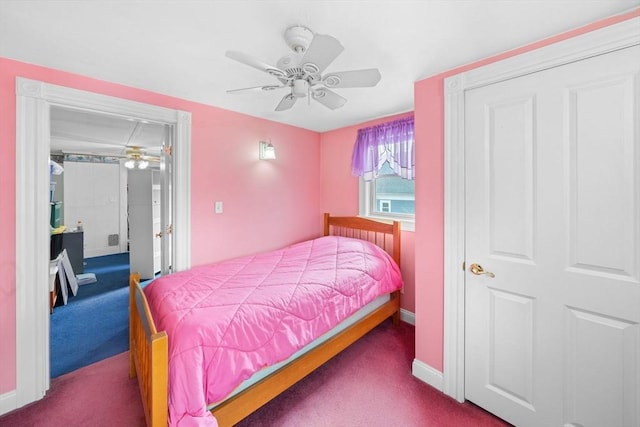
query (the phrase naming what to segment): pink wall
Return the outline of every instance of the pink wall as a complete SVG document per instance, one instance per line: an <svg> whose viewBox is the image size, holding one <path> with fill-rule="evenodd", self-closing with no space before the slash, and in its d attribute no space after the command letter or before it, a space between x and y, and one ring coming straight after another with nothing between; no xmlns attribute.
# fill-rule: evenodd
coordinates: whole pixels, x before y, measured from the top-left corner
<svg viewBox="0 0 640 427"><path fill-rule="evenodd" d="M192 265L278 248L290 243L318 236L322 231L322 217L319 201L320 177L319 173L320 137L317 133L260 119L253 118L228 111L206 107L208 111L202 113L193 121L192 174ZM258 159L258 139L271 139L276 151L277 160L267 161ZM223 215L214 215L214 201L223 201Z"/></svg>
<svg viewBox="0 0 640 427"><path fill-rule="evenodd" d="M3 242L0 248L0 395L15 389L15 212L15 77L19 76L50 83L192 112L191 214L192 236L192 264L200 264L277 247L319 235L322 230L322 211L320 207L320 137L317 133L150 92L50 69L0 58L0 181L2 189L0 208L0 222L3 226ZM277 151L277 160L268 162L258 160L258 140L270 138ZM214 215L214 203L217 199L224 202L223 215Z"/></svg>
<svg viewBox="0 0 640 427"><path fill-rule="evenodd" d="M628 13L599 21L578 29L562 34L461 67L415 82L416 156L419 167L416 182L416 191L419 195L416 199L416 238L415 251L416 267L415 271L416 287L416 359L439 371L443 370L443 308L444 194L444 97L443 80L447 77L582 34L635 17L640 16L640 8Z"/></svg>
<svg viewBox="0 0 640 427"><path fill-rule="evenodd" d="M351 157L358 129L409 116L413 114L412 112L387 117L332 131L321 134L321 172L321 210L336 215L357 215L359 210L359 197L358 178L351 175ZM404 282L404 293L401 300L402 308L415 313L414 232L402 232L402 250L401 266Z"/></svg>
<svg viewBox="0 0 640 427"><path fill-rule="evenodd" d="M16 364L15 341L16 290L15 285L16 270L15 259L15 183L15 155L16 151L15 142L16 131L15 120L15 79L5 75L7 71L6 61L0 60L0 213L0 224L4 224L3 231L3 243L0 247L0 339L3 343L0 349L0 394L15 389L15 368Z"/></svg>

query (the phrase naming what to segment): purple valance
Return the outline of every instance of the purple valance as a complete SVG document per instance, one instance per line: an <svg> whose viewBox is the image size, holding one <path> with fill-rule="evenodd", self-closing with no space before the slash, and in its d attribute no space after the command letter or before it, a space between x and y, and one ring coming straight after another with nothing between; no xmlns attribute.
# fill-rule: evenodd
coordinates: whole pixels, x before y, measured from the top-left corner
<svg viewBox="0 0 640 427"><path fill-rule="evenodd" d="M398 176L411 180L415 179L414 120L413 116L408 118L393 121L367 128L359 129L352 157L352 175L362 176L367 182L377 177L380 170L386 161Z"/></svg>

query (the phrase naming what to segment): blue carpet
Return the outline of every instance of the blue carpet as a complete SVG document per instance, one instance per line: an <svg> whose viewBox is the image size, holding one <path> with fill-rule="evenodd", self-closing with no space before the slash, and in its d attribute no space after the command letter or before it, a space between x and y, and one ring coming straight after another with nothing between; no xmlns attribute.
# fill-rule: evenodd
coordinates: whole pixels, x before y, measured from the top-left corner
<svg viewBox="0 0 640 427"><path fill-rule="evenodd" d="M130 272L129 261L129 252L90 258L85 259L84 273L95 273L97 282L80 286L77 296L69 298L68 303L74 303L86 298L90 298L96 295L106 293L127 286Z"/></svg>
<svg viewBox="0 0 640 427"><path fill-rule="evenodd" d="M56 306L51 316L50 339L50 367L51 379L77 369L123 352L128 349L128 302L129 253L123 253L85 259L85 273L92 273L96 275L97 282L80 286L76 296L69 296L67 305Z"/></svg>

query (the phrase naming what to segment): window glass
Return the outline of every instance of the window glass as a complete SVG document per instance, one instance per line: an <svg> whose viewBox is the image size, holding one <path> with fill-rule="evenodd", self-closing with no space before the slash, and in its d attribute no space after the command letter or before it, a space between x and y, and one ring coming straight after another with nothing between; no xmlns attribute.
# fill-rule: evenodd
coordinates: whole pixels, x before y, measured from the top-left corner
<svg viewBox="0 0 640 427"><path fill-rule="evenodd" d="M415 181L402 178L396 175L387 161L380 170L379 176L372 182L372 189L373 199L371 205L371 212L412 215L415 215Z"/></svg>

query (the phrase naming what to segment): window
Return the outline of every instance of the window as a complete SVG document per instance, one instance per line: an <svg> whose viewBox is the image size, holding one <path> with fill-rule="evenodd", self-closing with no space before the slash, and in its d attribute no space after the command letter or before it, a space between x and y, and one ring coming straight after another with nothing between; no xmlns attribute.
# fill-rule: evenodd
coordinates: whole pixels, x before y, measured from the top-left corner
<svg viewBox="0 0 640 427"><path fill-rule="evenodd" d="M360 215L363 216L377 218L385 218L402 221L402 229L406 231L413 231L414 227L415 201L415 181L403 178L395 174L388 164L385 164L377 178L370 181L360 180Z"/></svg>
<svg viewBox="0 0 640 427"><path fill-rule="evenodd" d="M376 205L378 208L376 213L382 213L405 214L411 215L415 214L415 181L402 178L395 174L386 161L383 166L379 175L376 179L371 181L371 185L372 189L371 193Z"/></svg>
<svg viewBox="0 0 640 427"><path fill-rule="evenodd" d="M378 126L359 130L352 160L352 173L360 177L360 215L370 217L385 218L403 221L403 230L414 230L415 203L414 158L413 117L408 118L383 124Z"/></svg>
<svg viewBox="0 0 640 427"><path fill-rule="evenodd" d="M391 212L391 201L389 200L379 200L379 211L382 212L387 213ZM375 198L378 199L378 197Z"/></svg>

